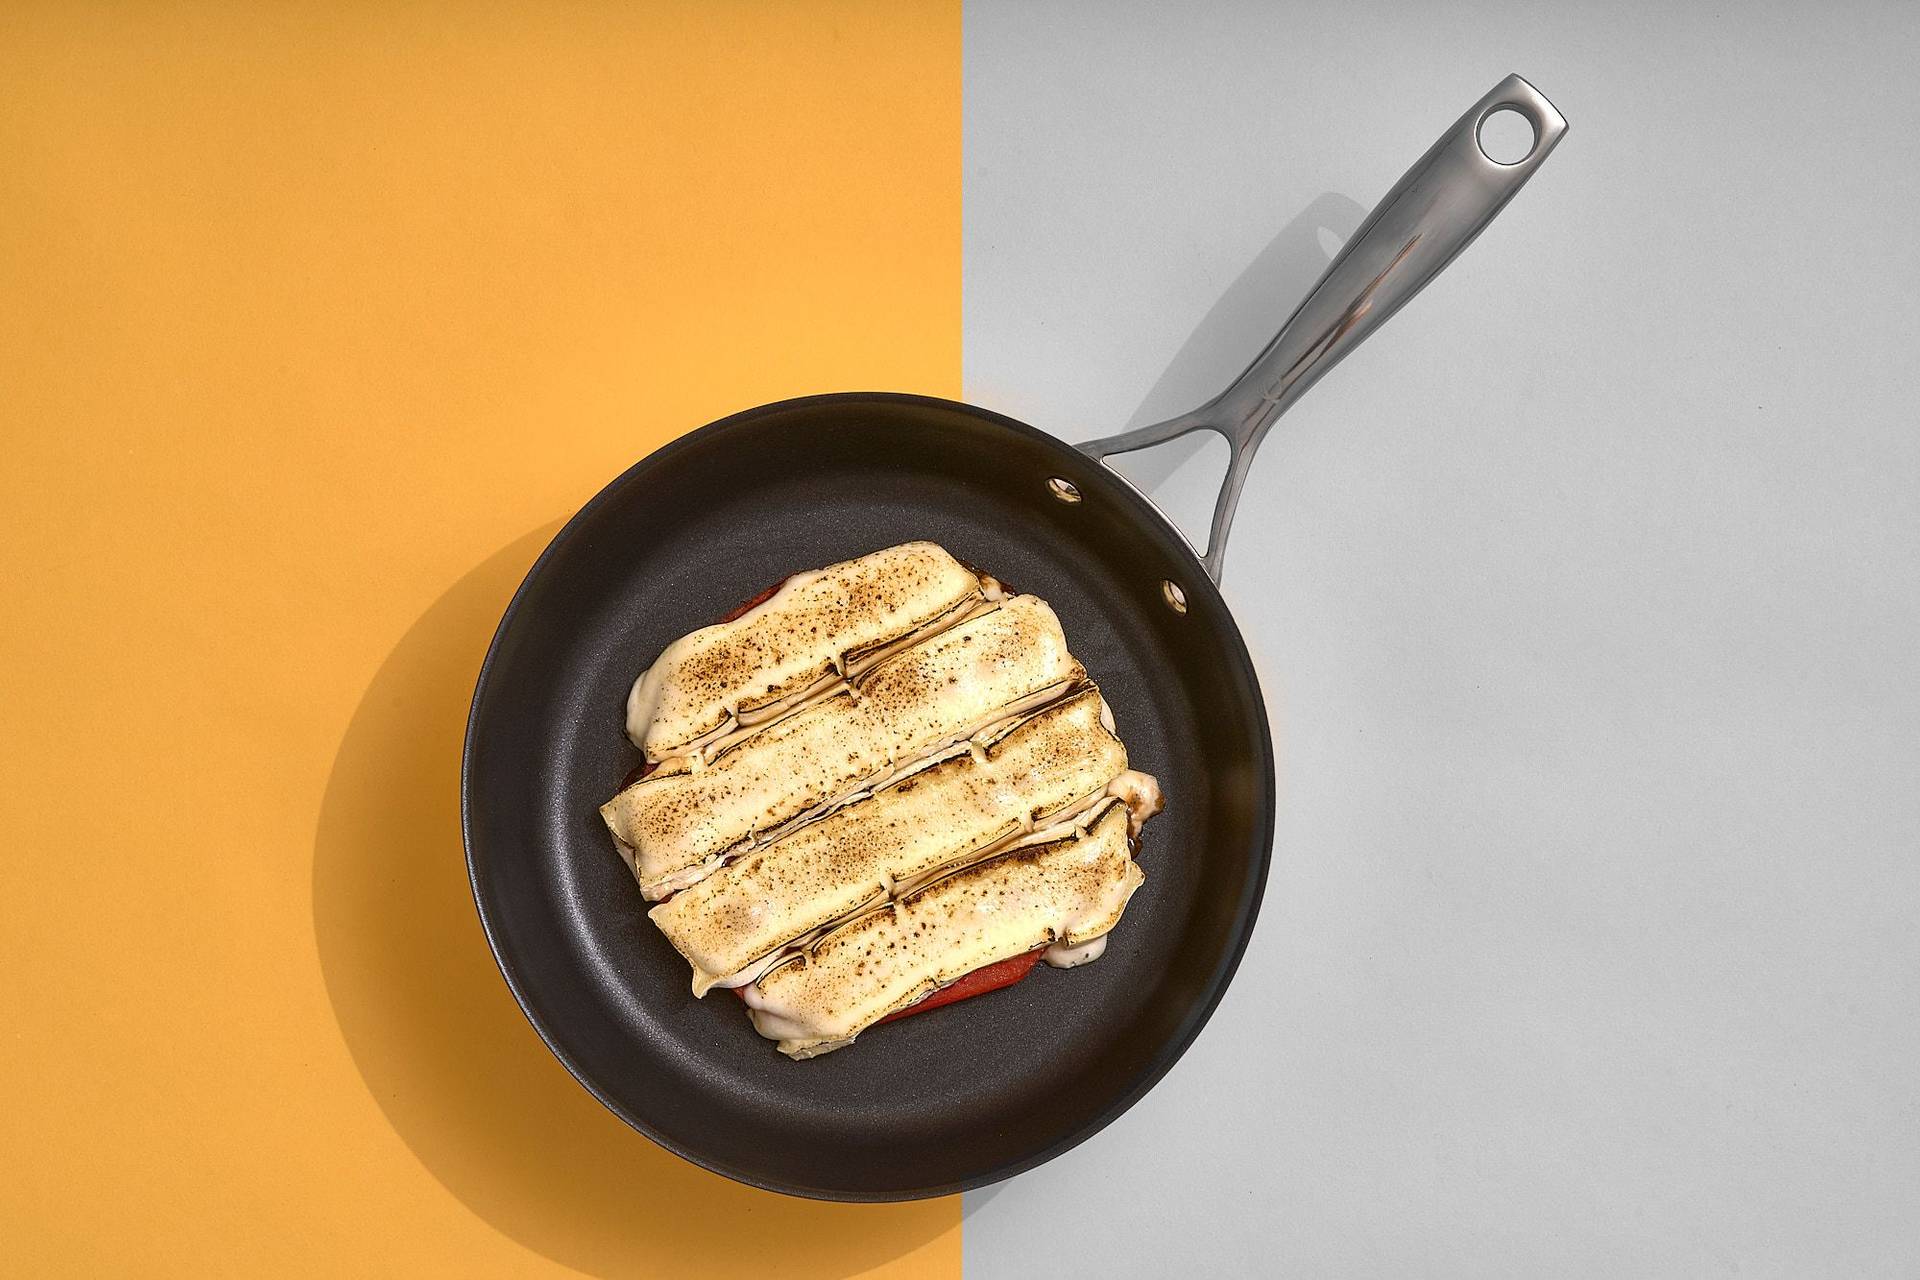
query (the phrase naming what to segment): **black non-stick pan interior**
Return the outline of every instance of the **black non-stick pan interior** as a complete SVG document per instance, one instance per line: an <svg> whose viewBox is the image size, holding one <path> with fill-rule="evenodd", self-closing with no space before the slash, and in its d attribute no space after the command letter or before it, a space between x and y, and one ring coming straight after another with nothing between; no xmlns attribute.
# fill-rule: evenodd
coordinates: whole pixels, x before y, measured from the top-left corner
<svg viewBox="0 0 1920 1280"><path fill-rule="evenodd" d="M785 402L714 424L652 455L607 488L563 531L529 576L500 628L476 693L463 778L464 818L476 898L499 961L530 1019L566 1065L615 1112L669 1148L732 1177L798 1195L885 1200L953 1191L1009 1176L1071 1146L1122 1112L1169 1068L1217 1003L1253 925L1273 827L1271 753L1263 706L1244 646L1219 596L1166 524L1103 468L1044 434L969 407L916 397L855 394ZM670 640L717 617L792 572L922 537L1054 605L1073 649L1104 689L1135 765L1161 778L1168 812L1147 826L1138 858L1148 874L1102 960L1071 972L1040 968L1020 986L868 1031L852 1048L796 1064L755 1033L733 995L690 996L688 968L645 917L645 905L596 812L638 760L621 729L628 685ZM1160 586L1170 576L1186 590L1187 613L1168 608ZM1056 475L1074 482L1084 500L1061 503L1046 485Z"/></svg>

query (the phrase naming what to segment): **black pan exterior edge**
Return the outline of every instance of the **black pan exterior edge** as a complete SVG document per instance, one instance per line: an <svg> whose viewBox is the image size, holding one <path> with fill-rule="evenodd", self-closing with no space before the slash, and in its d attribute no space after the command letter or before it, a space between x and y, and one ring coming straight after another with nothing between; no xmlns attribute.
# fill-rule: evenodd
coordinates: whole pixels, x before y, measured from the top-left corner
<svg viewBox="0 0 1920 1280"><path fill-rule="evenodd" d="M889 393L852 393L779 402L721 420L662 447L607 486L561 530L519 587L490 645L473 699L462 766L462 823L472 890L494 957L527 1018L566 1068L612 1112L667 1149L728 1177L783 1193L873 1202L950 1194L1010 1177L1066 1151L1118 1117L1161 1078L1198 1034L1229 984L1254 924L1269 864L1275 809L1272 740L1252 662L1222 598L1176 530L1126 483L1064 443L1006 417L950 401ZM1106 692L1134 765L1161 778L1168 811L1147 827L1138 857L1148 876L1099 963L1066 972L1041 969L1019 986L866 1032L854 1047L799 1064L781 1057L725 992L694 1000L686 965L657 933L596 812L638 758L622 732L627 686L664 645L792 573L914 538L925 538L1055 605L1072 647ZM1183 587L1188 610L1177 614L1161 597L1164 578ZM1069 479L1084 500L1060 502L1046 481Z"/></svg>

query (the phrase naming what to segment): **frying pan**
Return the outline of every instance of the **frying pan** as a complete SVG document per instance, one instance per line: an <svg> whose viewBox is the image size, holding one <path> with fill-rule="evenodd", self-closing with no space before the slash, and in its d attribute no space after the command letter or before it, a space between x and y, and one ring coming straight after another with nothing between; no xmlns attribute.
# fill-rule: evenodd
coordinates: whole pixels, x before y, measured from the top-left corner
<svg viewBox="0 0 1920 1280"><path fill-rule="evenodd" d="M462 762L462 820L472 889L495 959L529 1020L567 1069L613 1112L656 1142L718 1173L765 1188L824 1199L889 1200L948 1194L1010 1177L1069 1149L1120 1115L1169 1070L1218 1005L1248 941L1267 874L1275 811L1274 756L1261 694L1247 649L1216 584L1237 499L1261 438L1290 403L1447 265L1523 185L1566 130L1565 120L1529 83L1510 76L1461 117L1370 215L1271 344L1229 389L1192 414L1077 448L990 410L914 394L854 393L800 398L751 409L694 431L641 460L583 507L534 564L503 617L477 682ZM757 1035L733 998L692 999L685 964L655 928L596 811L638 761L622 730L627 686L664 646L792 573L922 537L1048 601L1112 706L1134 764L1161 779L1168 811L1147 827L1137 856L1148 875L1100 962L1074 971L1039 970L1022 985L868 1031L854 1048L796 1064ZM1224 435L1231 453L1204 554L1104 460L1201 429ZM1531 122L1535 144L1521 162L1496 164L1478 142L1481 121L1505 107Z"/></svg>

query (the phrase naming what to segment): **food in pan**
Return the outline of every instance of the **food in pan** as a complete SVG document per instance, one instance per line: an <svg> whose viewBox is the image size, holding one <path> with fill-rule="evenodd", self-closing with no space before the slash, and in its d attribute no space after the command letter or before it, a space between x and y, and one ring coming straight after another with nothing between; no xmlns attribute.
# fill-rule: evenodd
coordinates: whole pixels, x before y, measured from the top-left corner
<svg viewBox="0 0 1920 1280"><path fill-rule="evenodd" d="M1085 676L1068 650L1057 619L1044 601L1021 595L907 648L723 749L711 759L694 756L671 759L603 805L602 814L632 863L647 898L656 899L698 881L727 859L876 785L1066 691Z"/></svg>
<svg viewBox="0 0 1920 1280"><path fill-rule="evenodd" d="M1089 689L1031 713L982 746L981 754L961 753L914 773L748 854L654 907L649 915L694 967L694 993L702 996L711 985L740 986L794 940L857 911L883 903L902 888L1029 836L1036 827L1055 824L1095 805L1125 771L1126 751L1102 723L1100 695Z"/></svg>
<svg viewBox="0 0 1920 1280"><path fill-rule="evenodd" d="M1105 803L1091 826L1058 839L1012 849L933 881L845 924L768 970L745 991L755 1028L793 1058L810 1057L845 1045L864 1028L975 969L1050 944L1072 951L1105 939L1145 875L1130 856L1127 817L1122 801Z"/></svg>
<svg viewBox="0 0 1920 1280"><path fill-rule="evenodd" d="M1025 974L1018 960L1043 948L1052 964L1090 960L1144 876L1130 855L1143 821L1161 806L1154 779L1131 769L1105 700L1072 654L1053 609L1033 595L1012 595L933 544L918 541L791 578L737 617L674 642L636 682L628 704L628 731L647 758L646 770L600 810L663 933L692 966L694 994L738 988L759 1031L796 1059L838 1048L874 1023Z"/></svg>
<svg viewBox="0 0 1920 1280"><path fill-rule="evenodd" d="M698 630L671 644L634 684L627 705L628 736L654 763L708 749L740 730L770 718L987 604L986 592L993 589L936 544L915 541L787 579L769 598L732 620Z"/></svg>

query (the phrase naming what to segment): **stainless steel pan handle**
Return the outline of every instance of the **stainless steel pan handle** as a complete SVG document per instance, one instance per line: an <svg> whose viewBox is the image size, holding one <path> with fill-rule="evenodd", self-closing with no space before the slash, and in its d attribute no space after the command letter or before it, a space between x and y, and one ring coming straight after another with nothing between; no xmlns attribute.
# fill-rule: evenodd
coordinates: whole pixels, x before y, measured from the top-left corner
<svg viewBox="0 0 1920 1280"><path fill-rule="evenodd" d="M1200 430L1214 430L1229 442L1230 462L1213 513L1203 564L1214 581L1220 581L1226 539L1248 470L1264 434L1299 396L1432 280L1488 225L1555 147L1569 126L1559 112L1527 80L1511 74L1464 114L1402 178L1363 223L1265 350L1228 389L1200 408L1164 422L1083 444L1081 449L1104 462L1117 454L1154 445ZM1502 108L1516 111L1530 122L1535 137L1530 152L1515 163L1499 163L1486 154L1479 139L1482 121Z"/></svg>

